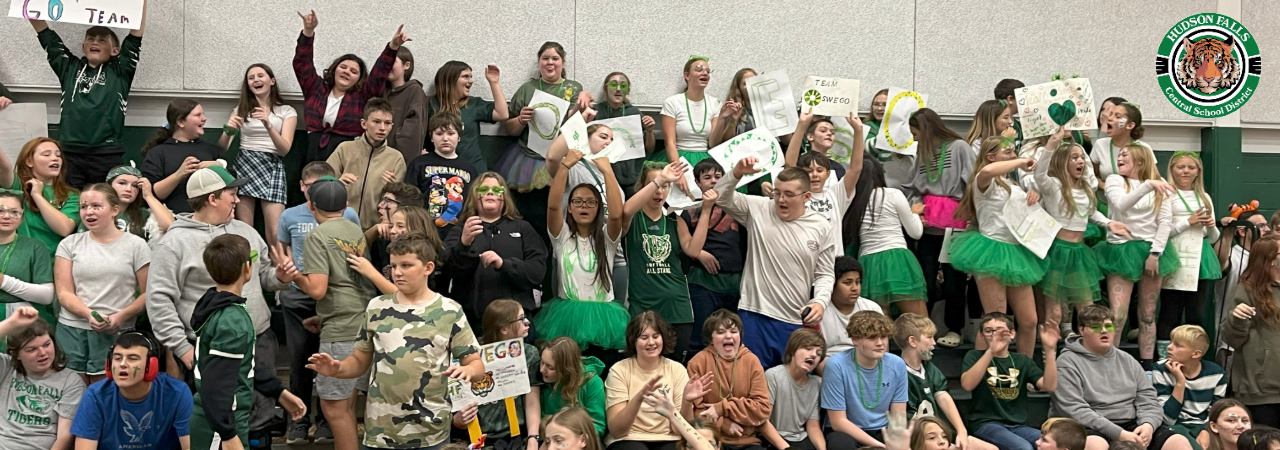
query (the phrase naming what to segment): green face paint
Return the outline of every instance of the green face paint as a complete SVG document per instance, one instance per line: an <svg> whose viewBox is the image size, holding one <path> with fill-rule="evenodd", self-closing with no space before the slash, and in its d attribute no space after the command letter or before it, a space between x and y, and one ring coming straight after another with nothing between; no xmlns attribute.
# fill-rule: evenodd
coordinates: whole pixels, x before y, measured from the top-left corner
<svg viewBox="0 0 1280 450"><path fill-rule="evenodd" d="M133 377L137 377L139 372L140 368L135 366L134 368L133 366Z"/></svg>

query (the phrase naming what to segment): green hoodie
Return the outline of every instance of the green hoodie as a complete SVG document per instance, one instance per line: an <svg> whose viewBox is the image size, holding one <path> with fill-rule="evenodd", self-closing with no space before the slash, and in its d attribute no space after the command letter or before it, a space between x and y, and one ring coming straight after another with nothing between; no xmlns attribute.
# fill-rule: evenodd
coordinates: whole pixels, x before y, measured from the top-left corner
<svg viewBox="0 0 1280 450"><path fill-rule="evenodd" d="M600 375L604 368L604 363L596 357L589 356L582 359L584 372L587 380L579 390L576 403L584 408L591 417L599 434L603 436L605 432L605 400L604 383ZM541 402L542 414L546 416L556 413L566 406L561 393L561 386L557 384L541 389Z"/></svg>
<svg viewBox="0 0 1280 450"><path fill-rule="evenodd" d="M140 55L142 37L128 34L122 42L120 54L98 67L90 67L87 58L74 56L53 29L46 29L38 33L38 38L47 55L50 66L58 77L62 93L59 139L63 144L78 147L100 147L121 145L128 98ZM64 149L69 154L77 151Z"/></svg>

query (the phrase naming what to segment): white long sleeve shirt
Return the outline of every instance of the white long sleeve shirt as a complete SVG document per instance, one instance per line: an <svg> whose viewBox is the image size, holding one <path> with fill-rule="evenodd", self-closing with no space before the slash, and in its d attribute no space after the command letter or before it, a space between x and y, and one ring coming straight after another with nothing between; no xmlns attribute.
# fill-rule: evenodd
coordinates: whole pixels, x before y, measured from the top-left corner
<svg viewBox="0 0 1280 450"><path fill-rule="evenodd" d="M923 231L923 225L919 216L911 212L911 206L902 192L897 189L877 188L872 193L863 217L860 231L861 245L860 256L895 249L907 249L906 242L901 231L905 230L913 239L919 239Z"/></svg>
<svg viewBox="0 0 1280 450"><path fill-rule="evenodd" d="M1067 210L1063 202L1064 188L1059 180L1049 174L1050 166L1054 153L1041 147L1033 177L1041 199L1041 204L1048 214L1060 223L1064 230L1082 232L1086 230L1089 221L1104 227L1112 221L1098 211L1095 204L1091 203L1088 195L1084 190L1070 188L1076 211ZM1084 179L1085 185L1092 189L1097 183L1091 164L1085 164Z"/></svg>
<svg viewBox="0 0 1280 450"><path fill-rule="evenodd" d="M1118 174L1107 177L1105 190L1109 204L1110 219L1126 224L1133 239L1149 241L1153 252L1163 252L1172 230L1172 203L1178 200L1165 198L1158 209L1155 206L1155 193L1150 183L1129 179ZM1109 231L1107 235L1107 241L1112 244L1123 244L1130 240Z"/></svg>
<svg viewBox="0 0 1280 450"><path fill-rule="evenodd" d="M1121 148L1113 147L1111 137L1104 137L1094 141L1090 157L1091 161L1098 166L1097 176L1105 179L1117 174L1117 157ZM1151 146L1144 141L1138 140L1132 142L1141 145L1151 152L1151 161L1155 161L1154 152Z"/></svg>
<svg viewBox="0 0 1280 450"><path fill-rule="evenodd" d="M834 262L837 252L832 233L837 232L826 218L812 211L808 211L792 221L784 221L778 217L773 200L764 197L744 195L734 191L739 180L731 171L724 175L715 187L720 196L715 203L734 219L746 226L748 246L740 289L741 295L740 308L791 324L801 324L800 312L807 304L818 303L830 308L830 298L834 284ZM815 294L809 299L810 288Z"/></svg>

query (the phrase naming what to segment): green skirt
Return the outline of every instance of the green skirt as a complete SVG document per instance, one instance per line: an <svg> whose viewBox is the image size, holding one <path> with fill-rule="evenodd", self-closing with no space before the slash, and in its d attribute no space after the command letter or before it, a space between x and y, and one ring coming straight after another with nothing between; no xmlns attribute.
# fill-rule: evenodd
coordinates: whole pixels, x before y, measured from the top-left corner
<svg viewBox="0 0 1280 450"><path fill-rule="evenodd" d="M1223 275L1221 268L1220 262L1216 255L1212 246L1206 238L1203 242L1201 253L1199 273L1199 278L1203 280L1214 280L1221 279Z"/></svg>
<svg viewBox="0 0 1280 450"><path fill-rule="evenodd" d="M1146 241L1129 241L1120 245L1103 242L1093 248L1100 268L1106 276L1116 275L1133 282L1139 281L1143 275L1145 263L1151 251L1151 243ZM1167 246L1159 259L1159 274L1162 278L1172 273L1180 267L1180 261L1175 248Z"/></svg>
<svg viewBox="0 0 1280 450"><path fill-rule="evenodd" d="M1101 298L1100 286L1099 282L1105 278L1100 269L1094 251L1083 243L1076 243L1055 239L1042 264L1046 274L1037 285L1045 297L1064 304L1086 304L1094 302Z"/></svg>
<svg viewBox="0 0 1280 450"><path fill-rule="evenodd" d="M891 249L866 255L860 258L864 271L861 295L882 305L905 300L927 300L925 280L919 262L913 253L906 249Z"/></svg>
<svg viewBox="0 0 1280 450"><path fill-rule="evenodd" d="M677 149L678 155L686 159L690 165L690 170L692 170L692 166L705 159L711 158L708 150L702 150L694 151ZM667 163L671 162L664 150L660 151L656 151L650 155L647 159L653 161ZM733 168L724 168L726 172Z"/></svg>
<svg viewBox="0 0 1280 450"><path fill-rule="evenodd" d="M950 249L951 265L956 269L977 277L989 277L997 279L1005 286L1030 286L1040 281L1045 274L1039 258L1029 250L1021 245L1002 242L984 236L979 232L966 232L952 238Z"/></svg>
<svg viewBox="0 0 1280 450"><path fill-rule="evenodd" d="M545 304L534 320L539 339L548 341L561 336L567 336L573 339L582 347L591 345L607 349L620 350L625 347L624 331L630 319L630 315L623 305L614 301L602 302L580 301L556 298Z"/></svg>

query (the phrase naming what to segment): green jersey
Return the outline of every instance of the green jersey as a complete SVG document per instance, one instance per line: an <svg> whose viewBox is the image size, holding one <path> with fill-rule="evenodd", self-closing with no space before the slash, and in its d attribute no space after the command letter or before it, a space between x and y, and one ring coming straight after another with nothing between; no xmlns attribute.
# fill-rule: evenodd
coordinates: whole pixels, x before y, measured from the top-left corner
<svg viewBox="0 0 1280 450"><path fill-rule="evenodd" d="M633 316L647 310L655 310L667 321L674 324L693 323L693 315L687 283L680 259L680 249L676 220L673 215L666 215L654 222L642 211L634 216L626 236L626 254L629 273L629 294L628 299L630 312Z"/></svg>
<svg viewBox="0 0 1280 450"><path fill-rule="evenodd" d="M213 430L220 418L215 416L229 413L226 411L209 411L218 407L213 404L226 404L225 399L209 399L202 390L202 386L210 380L230 375L210 370L217 359L236 360L236 379L234 391L226 394L233 397L230 414L234 417L235 431L241 442L247 445L249 417L253 406L254 379L253 375L256 338L253 322L244 301L225 306L213 312L196 330L195 379L196 392L191 423L191 448L210 448L213 443L223 439ZM210 403L210 408L205 408L205 403Z"/></svg>
<svg viewBox="0 0 1280 450"><path fill-rule="evenodd" d="M945 417L937 407L935 396L939 393L947 392L947 380L944 374L933 364L929 361L923 361L922 366L918 371L907 365L908 379L908 392L907 415L912 419L929 416Z"/></svg>

